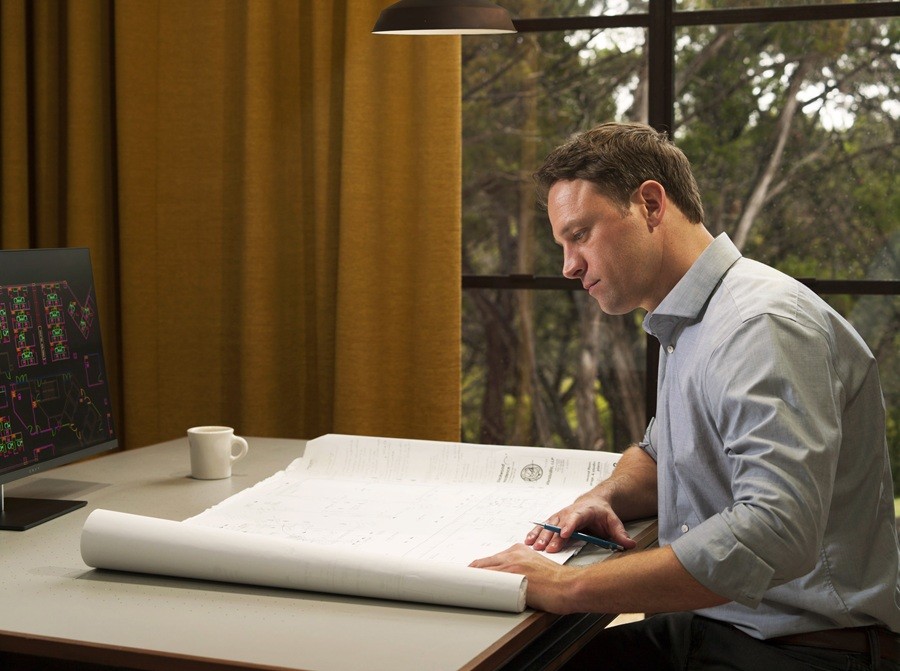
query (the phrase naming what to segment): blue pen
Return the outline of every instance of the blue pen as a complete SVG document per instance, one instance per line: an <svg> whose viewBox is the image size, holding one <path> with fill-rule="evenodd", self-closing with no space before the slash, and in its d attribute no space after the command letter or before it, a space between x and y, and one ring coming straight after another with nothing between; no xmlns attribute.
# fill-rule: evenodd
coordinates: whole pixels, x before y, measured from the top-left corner
<svg viewBox="0 0 900 671"><path fill-rule="evenodd" d="M576 532L571 535L570 539L580 540L607 549L618 551L624 551L624 547L614 542L579 532ZM558 534L562 531L560 527L545 523L532 522L531 523Z"/></svg>

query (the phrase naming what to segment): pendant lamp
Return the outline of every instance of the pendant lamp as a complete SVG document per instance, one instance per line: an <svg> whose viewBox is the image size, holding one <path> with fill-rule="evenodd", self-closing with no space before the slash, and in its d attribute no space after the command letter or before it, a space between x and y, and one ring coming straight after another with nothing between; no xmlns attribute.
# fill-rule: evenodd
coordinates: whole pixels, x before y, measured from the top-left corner
<svg viewBox="0 0 900 671"><path fill-rule="evenodd" d="M486 0L400 0L382 11L372 32L376 34L427 35L516 33L516 30L507 11L501 7Z"/></svg>

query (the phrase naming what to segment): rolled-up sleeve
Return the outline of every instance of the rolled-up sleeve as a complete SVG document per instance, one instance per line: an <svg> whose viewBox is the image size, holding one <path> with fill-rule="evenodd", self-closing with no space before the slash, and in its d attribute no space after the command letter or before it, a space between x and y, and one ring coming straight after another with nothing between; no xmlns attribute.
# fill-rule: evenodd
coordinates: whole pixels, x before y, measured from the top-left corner
<svg viewBox="0 0 900 671"><path fill-rule="evenodd" d="M723 515L716 515L674 541L672 548L679 560L693 577L713 591L734 601L750 607L756 606L771 583L774 570L752 550L742 543L729 527Z"/></svg>
<svg viewBox="0 0 900 671"><path fill-rule="evenodd" d="M638 447L645 451L654 461L657 461L657 453L655 445L655 418L651 418L646 429L643 439L638 443Z"/></svg>

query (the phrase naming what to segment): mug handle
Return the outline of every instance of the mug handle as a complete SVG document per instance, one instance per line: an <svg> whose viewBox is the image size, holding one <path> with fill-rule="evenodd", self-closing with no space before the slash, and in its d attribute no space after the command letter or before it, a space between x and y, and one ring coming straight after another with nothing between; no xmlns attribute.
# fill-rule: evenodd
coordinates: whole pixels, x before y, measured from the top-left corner
<svg viewBox="0 0 900 671"><path fill-rule="evenodd" d="M242 458L247 454L249 447L247 441L243 438L235 435L232 439L232 453L230 457L232 463ZM241 446L240 452L236 455L233 452L233 448L236 443Z"/></svg>

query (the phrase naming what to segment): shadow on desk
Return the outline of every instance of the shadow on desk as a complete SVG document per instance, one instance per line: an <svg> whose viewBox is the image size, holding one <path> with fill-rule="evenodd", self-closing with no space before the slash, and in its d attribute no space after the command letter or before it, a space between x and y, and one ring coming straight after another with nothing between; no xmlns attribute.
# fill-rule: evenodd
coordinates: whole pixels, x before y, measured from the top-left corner
<svg viewBox="0 0 900 671"><path fill-rule="evenodd" d="M16 497L58 499L67 499L83 497L110 486L106 483L91 482L53 478L36 478L10 490L9 494Z"/></svg>

